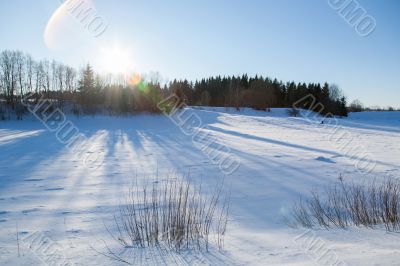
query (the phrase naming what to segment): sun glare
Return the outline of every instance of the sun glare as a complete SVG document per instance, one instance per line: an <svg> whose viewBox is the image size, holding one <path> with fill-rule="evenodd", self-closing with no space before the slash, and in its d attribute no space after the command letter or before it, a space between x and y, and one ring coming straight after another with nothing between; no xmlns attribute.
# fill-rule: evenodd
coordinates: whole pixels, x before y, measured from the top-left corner
<svg viewBox="0 0 400 266"><path fill-rule="evenodd" d="M129 72L132 68L133 64L133 60L129 50L120 47L116 45L110 47L104 47L100 49L101 63L102 68L107 72L112 73L125 73Z"/></svg>

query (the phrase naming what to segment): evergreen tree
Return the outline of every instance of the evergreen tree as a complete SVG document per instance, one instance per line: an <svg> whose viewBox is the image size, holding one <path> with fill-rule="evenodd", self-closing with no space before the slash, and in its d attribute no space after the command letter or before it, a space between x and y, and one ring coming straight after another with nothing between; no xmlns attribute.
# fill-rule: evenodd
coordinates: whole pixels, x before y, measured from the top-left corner
<svg viewBox="0 0 400 266"><path fill-rule="evenodd" d="M78 89L81 95L80 99L81 101L82 106L84 107L85 111L91 112L95 111L93 109L95 102L96 92L96 84L94 76L94 72L92 68L88 63L85 68L82 72L81 78L79 81L79 85Z"/></svg>

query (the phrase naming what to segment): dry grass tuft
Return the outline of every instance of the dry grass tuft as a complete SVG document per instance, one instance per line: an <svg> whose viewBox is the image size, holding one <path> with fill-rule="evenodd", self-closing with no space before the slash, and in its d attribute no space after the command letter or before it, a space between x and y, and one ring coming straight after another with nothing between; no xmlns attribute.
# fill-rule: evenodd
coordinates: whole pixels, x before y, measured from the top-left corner
<svg viewBox="0 0 400 266"><path fill-rule="evenodd" d="M398 180L388 179L380 183L373 182L367 185L345 184L342 179L340 183L326 190L323 199L320 193L313 191L309 200L301 199L294 204L292 215L296 224L309 228L316 226L320 226L328 229L334 227L341 228L345 228L352 225L373 228L378 225L384 225L387 231L400 231L400 183Z"/></svg>
<svg viewBox="0 0 400 266"><path fill-rule="evenodd" d="M125 203L120 206L119 214L114 217L118 234L115 238L119 243L125 247L154 247L161 246L178 251L185 247L201 249L203 246L208 251L210 240L210 235L216 236L216 243L219 249L222 249L228 220L229 206L229 201L228 197L221 199L222 185L218 188L210 196L206 197L203 195L201 186L197 187L181 180L182 181L168 181L164 183L155 182L150 187L146 186L140 189L138 187L130 189L126 197Z"/></svg>

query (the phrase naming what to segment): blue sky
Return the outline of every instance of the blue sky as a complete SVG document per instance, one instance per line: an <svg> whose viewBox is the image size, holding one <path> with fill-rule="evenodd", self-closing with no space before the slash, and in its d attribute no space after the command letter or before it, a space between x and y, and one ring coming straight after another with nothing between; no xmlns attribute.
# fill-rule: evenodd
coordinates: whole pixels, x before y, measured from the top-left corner
<svg viewBox="0 0 400 266"><path fill-rule="evenodd" d="M357 0L360 4L377 22L376 30L370 36L362 37L328 4L328 0L229 0L173 0L169 1L143 0L93 0L98 15L107 21L108 27L102 36L95 38L70 13L66 13L60 21L52 27L51 37L56 41L53 48L45 42L44 33L51 17L62 3L56 0L0 0L0 49L18 49L29 53L36 59L53 58L78 68L90 61L98 71L110 71L109 67L123 66L125 70L141 72L158 71L165 79L182 78L194 79L213 75L260 74L285 81L324 82L337 83L351 100L358 98L367 105L375 105L400 107L400 50L400 0Z"/></svg>

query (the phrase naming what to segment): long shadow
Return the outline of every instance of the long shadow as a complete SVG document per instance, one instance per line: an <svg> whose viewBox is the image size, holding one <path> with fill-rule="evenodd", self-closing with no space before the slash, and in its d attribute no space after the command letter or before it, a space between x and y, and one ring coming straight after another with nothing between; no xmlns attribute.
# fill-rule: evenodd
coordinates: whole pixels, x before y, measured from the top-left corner
<svg viewBox="0 0 400 266"><path fill-rule="evenodd" d="M243 160L240 171L231 176L227 176L225 181L232 194L232 201L231 205L235 214L239 217L246 217L246 219L241 218L240 223L250 227L257 227L264 228L277 226L265 222L266 215L270 221L275 220L277 225L282 218L280 215L280 209L289 206L292 202L293 198L307 191L300 186L305 183L317 185L323 183L323 179L316 176L310 171L277 161L267 160L256 155L232 148L234 154L238 156ZM189 141L181 138L177 138L173 141L149 133L149 138L160 146L161 155L175 168L185 170L183 166L191 163L200 162L208 159L200 150L193 148L193 144ZM221 182L223 175L218 166L210 163L197 165L207 175L202 177L207 193L211 191ZM190 181L195 183L202 182L199 176L193 175ZM264 168L271 169L279 169L279 173L265 172ZM302 174L301 182L292 178L300 173ZM270 190L270 195L264 193ZM255 205L259 205L259 208L254 208ZM270 205L271 201L275 204ZM247 164L251 161L251 165Z"/></svg>
<svg viewBox="0 0 400 266"><path fill-rule="evenodd" d="M23 179L32 177L33 169L46 166L61 150L65 148L64 144L59 143L51 133L46 132L36 136L28 138L24 138L9 144L5 147L0 145L0 174L1 182L0 191L4 190L9 186L23 181Z"/></svg>
<svg viewBox="0 0 400 266"><path fill-rule="evenodd" d="M82 207L81 212L76 208L78 216L84 213L92 213L109 214L112 203L107 204L103 194L113 190L116 196L121 193L126 180L118 180L121 176L115 176L116 172L125 174L127 170L120 170L121 165L125 165L135 158L142 161L144 167L155 168L154 161L160 160L160 166L174 168L186 174L189 167L203 169L206 174L207 189L218 183L220 175L218 166L211 164L206 156L198 149L194 148L190 136L186 136L166 118L160 118L138 124L139 119L128 120L120 119L111 122L107 119L101 125L102 119L98 119L80 126L82 132L89 138L97 134L98 130L105 129L109 135L105 144L105 163L99 171L96 181L103 185L95 188L93 201L99 204L91 209ZM280 208L288 206L291 200L301 194L301 191L313 184L325 183L312 170L305 167L293 165L278 159L267 160L245 149L230 147L233 153L239 156L244 161L238 172L226 178L226 183L232 190L232 211L235 221L247 227L256 228L282 227L277 217L280 213ZM50 163L56 159L62 154L63 146L54 139L48 136L42 135L38 138L22 139L7 146L7 151L11 156L1 160L1 166L8 167L12 171L21 166L21 172L17 172L17 176L27 176L35 170L39 170L46 166L40 163ZM68 210L79 201L79 193L86 189L89 184L86 179L93 174L90 169L85 168L76 172L67 192L58 198L59 202L59 211ZM339 153L304 146L223 129L210 125L208 128L217 134L225 134L234 138L250 139L267 145L271 144L305 151L309 151L338 156ZM203 120L209 124L225 122L219 119L219 113L211 113ZM25 159L20 157L17 151L33 145L34 149L25 154ZM53 168L54 172L48 173L47 178L57 174ZM292 176L296 176L299 180L293 180ZM19 184L19 179L11 184ZM266 169L275 169L267 173ZM81 124L87 121L83 120Z"/></svg>
<svg viewBox="0 0 400 266"><path fill-rule="evenodd" d="M267 217L275 222L280 213L280 208L284 208L290 206L294 199L302 194L307 194L310 187L315 186L320 186L326 182L326 178L319 176L310 168L304 167L304 165L296 166L281 160L265 159L242 149L229 146L233 153L243 159L240 172L228 178L235 184L231 185L234 197L234 208L240 217L246 217L245 225L252 226L257 225L261 227L282 227L282 223L266 223L262 221L267 216L261 212L256 211L250 206L259 205L261 209L269 204L262 200L267 198L266 195L254 196L251 191L265 189L272 192L268 202L279 202L279 204L273 204L264 211L269 212ZM146 132L146 137L159 146L159 150L165 159L174 167L181 170L183 166L193 165L195 164L199 167L204 167L210 175L206 182L210 184L210 178L216 179L220 171L217 166L208 164L203 166L200 162L208 160L201 151L193 147L190 137L184 136L182 133L171 138L165 135L161 135ZM340 153L307 147L302 145L293 144L266 138L240 133L233 131L221 129L215 126L208 126L208 129L215 131L216 139L218 139L218 133L226 134L235 137L255 140L266 144L270 144L308 151L337 156L341 156ZM208 122L219 122L217 118L217 114L213 113L207 118ZM265 172L265 169L279 169L279 173L272 173ZM330 171L334 172L335 165L327 167ZM293 179L294 175L298 177L298 181ZM331 177L332 181L337 177ZM240 196L245 194L244 198Z"/></svg>
<svg viewBox="0 0 400 266"><path fill-rule="evenodd" d="M377 160L374 161L360 157L356 156L350 156L345 154L332 151L325 150L323 149L313 148L302 145L291 143L285 142L264 137L261 137L235 131L220 128L213 126L208 126L208 128L220 133L228 135L231 135L247 139L251 139L254 140L287 147L306 151L310 151L320 153L324 155L328 155L347 158L361 162L372 163L376 163L387 166L393 167L397 167L397 165L391 164Z"/></svg>

